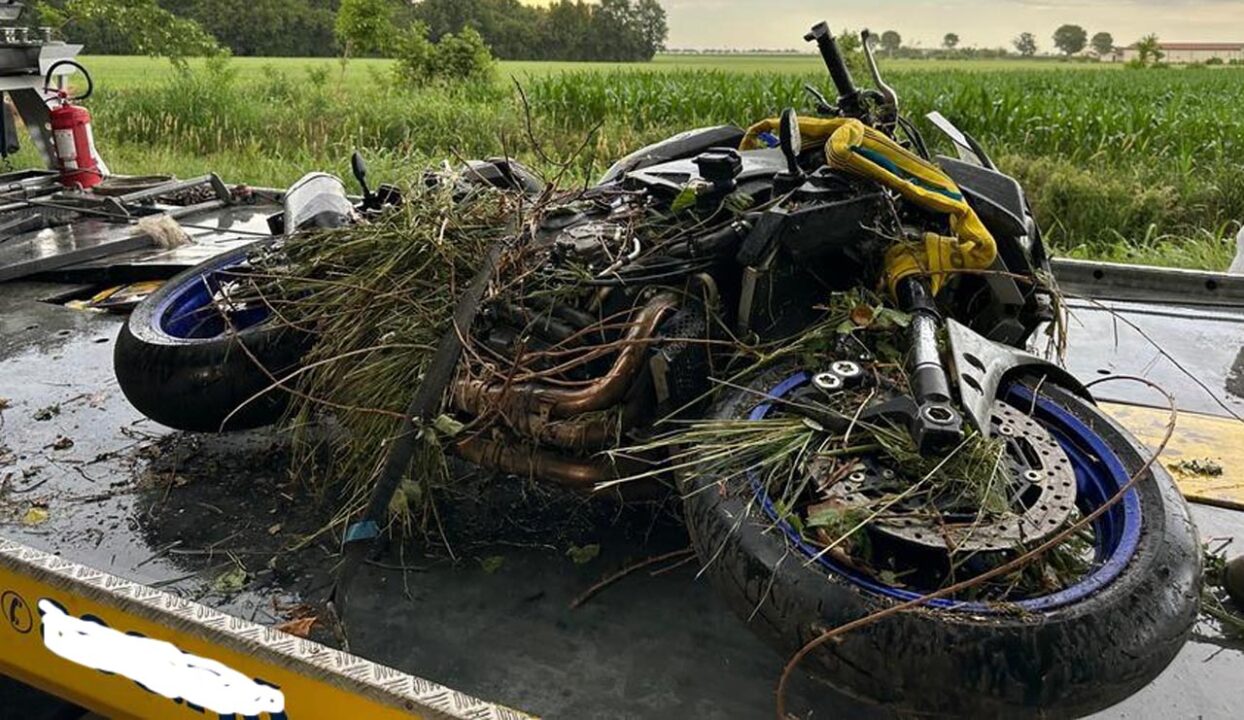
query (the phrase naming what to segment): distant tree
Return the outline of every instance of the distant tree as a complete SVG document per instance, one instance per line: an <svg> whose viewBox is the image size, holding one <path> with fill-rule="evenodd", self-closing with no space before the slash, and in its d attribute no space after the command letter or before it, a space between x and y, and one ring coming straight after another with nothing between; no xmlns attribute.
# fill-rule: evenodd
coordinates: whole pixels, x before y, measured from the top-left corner
<svg viewBox="0 0 1244 720"><path fill-rule="evenodd" d="M1020 54L1025 57L1031 57L1035 55L1038 49L1035 37L1031 32L1023 32L1013 41L1013 45Z"/></svg>
<svg viewBox="0 0 1244 720"><path fill-rule="evenodd" d="M1138 55L1137 59L1141 65L1147 65L1151 59L1154 62L1159 62L1166 56L1160 47L1160 40L1156 34L1149 34L1136 43L1136 48Z"/></svg>
<svg viewBox="0 0 1244 720"><path fill-rule="evenodd" d="M393 44L397 61L394 68L395 77L401 85L419 86L438 81L456 82L467 81L489 81L495 72L495 60L490 50L479 33L473 27L465 27L458 33L445 33L436 44L429 40L427 27L420 21L415 21L398 34Z"/></svg>
<svg viewBox="0 0 1244 720"><path fill-rule="evenodd" d="M946 49L951 50L955 49L960 42L960 37L955 33L947 33L943 39L943 45Z"/></svg>
<svg viewBox="0 0 1244 720"><path fill-rule="evenodd" d="M169 58L176 64L182 64L187 57L218 54L222 51L216 39L193 20L178 16L162 7L154 0L67 0L57 3L42 1L37 8L42 23L52 27L63 28L70 25L84 25L104 28L135 53Z"/></svg>
<svg viewBox="0 0 1244 720"><path fill-rule="evenodd" d="M397 61L394 68L395 75L400 83L415 86L424 85L435 76L436 47L428 38L428 27L420 21L415 21L408 27L399 32L394 41L395 56Z"/></svg>
<svg viewBox="0 0 1244 720"><path fill-rule="evenodd" d="M391 49L397 35L394 19L394 6L390 0L342 0L335 22L334 31L343 51L343 58L373 53L383 53Z"/></svg>
<svg viewBox="0 0 1244 720"><path fill-rule="evenodd" d="M629 0L601 0L593 13L592 32L601 59L613 61L624 61L630 58L637 50L638 41L631 33L631 6Z"/></svg>
<svg viewBox="0 0 1244 720"><path fill-rule="evenodd" d="M436 46L435 57L436 72L442 77L449 80L487 80L494 74L495 64L493 55L478 31L471 27L467 27L457 34L444 35Z"/></svg>
<svg viewBox="0 0 1244 720"><path fill-rule="evenodd" d="M538 51L538 59L557 59L578 61L589 60L596 56L600 49L593 44L592 33L593 16L591 7L582 1L562 0L550 5L545 13L541 16L540 31L541 42ZM500 57L509 57L499 53Z"/></svg>
<svg viewBox="0 0 1244 720"><path fill-rule="evenodd" d="M880 38L881 47L891 55L895 54L902 46L902 37L897 31L891 30L883 32Z"/></svg>
<svg viewBox="0 0 1244 720"><path fill-rule="evenodd" d="M640 59L650 60L659 52L665 49L668 36L668 25L665 10L657 0L638 0L633 11L633 29L639 36L641 55Z"/></svg>
<svg viewBox="0 0 1244 720"><path fill-rule="evenodd" d="M497 57L504 59L647 61L664 48L668 33L667 15L659 0L601 0L591 3L580 0L557 0L539 4L508 0L420 0L414 3L404 2L411 17L428 25L430 41L437 42L446 34L459 33L466 27L475 27Z"/></svg>
<svg viewBox="0 0 1244 720"><path fill-rule="evenodd" d="M336 4L279 0L180 0L175 11L196 21L236 55L303 56L334 55L338 50L333 31Z"/></svg>
<svg viewBox="0 0 1244 720"><path fill-rule="evenodd" d="M1108 32L1098 32L1092 36L1090 43L1095 53L1100 57L1110 54L1114 48L1114 37Z"/></svg>
<svg viewBox="0 0 1244 720"><path fill-rule="evenodd" d="M862 44L860 34L853 30L844 28L836 38L836 42L841 52L845 55L851 55L861 50Z"/></svg>
<svg viewBox="0 0 1244 720"><path fill-rule="evenodd" d="M1065 24L1058 28L1053 35L1054 44L1068 57L1080 52L1085 48L1088 40L1087 33L1083 27L1071 24Z"/></svg>

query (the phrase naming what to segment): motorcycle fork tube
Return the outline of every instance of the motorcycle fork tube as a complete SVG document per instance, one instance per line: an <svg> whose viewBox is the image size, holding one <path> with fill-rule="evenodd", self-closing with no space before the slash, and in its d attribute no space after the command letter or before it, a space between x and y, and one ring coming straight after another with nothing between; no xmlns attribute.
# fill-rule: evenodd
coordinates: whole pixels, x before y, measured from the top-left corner
<svg viewBox="0 0 1244 720"><path fill-rule="evenodd" d="M938 348L937 335L941 325L941 317L937 310L929 284L924 278L910 277L900 282L898 289L899 306L910 315L909 338L910 347L907 366L914 404L913 415L909 420L911 434L921 454L939 451L962 439L962 416L953 406L948 376Z"/></svg>
<svg viewBox="0 0 1244 720"><path fill-rule="evenodd" d="M900 283L898 290L900 307L910 315L909 338L910 347L908 369L914 399L919 406L930 404L948 404L951 400L949 383L937 344L937 334L941 324L941 318L933 303L928 284L921 278L908 278Z"/></svg>

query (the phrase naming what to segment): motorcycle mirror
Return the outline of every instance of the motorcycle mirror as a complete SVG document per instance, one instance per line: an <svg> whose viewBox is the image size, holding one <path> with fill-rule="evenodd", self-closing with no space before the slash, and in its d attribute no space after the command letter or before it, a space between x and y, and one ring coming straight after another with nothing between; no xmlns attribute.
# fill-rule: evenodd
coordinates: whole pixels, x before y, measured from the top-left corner
<svg viewBox="0 0 1244 720"><path fill-rule="evenodd" d="M373 197L367 182L367 166L363 157L360 152L356 151L352 155L351 162L352 174L361 187L366 202Z"/></svg>
<svg viewBox="0 0 1244 720"><path fill-rule="evenodd" d="M802 137L800 132L798 115L793 108L788 108L782 114L780 119L779 138L782 151L787 160L789 172L793 175L801 174L797 159L802 151Z"/></svg>

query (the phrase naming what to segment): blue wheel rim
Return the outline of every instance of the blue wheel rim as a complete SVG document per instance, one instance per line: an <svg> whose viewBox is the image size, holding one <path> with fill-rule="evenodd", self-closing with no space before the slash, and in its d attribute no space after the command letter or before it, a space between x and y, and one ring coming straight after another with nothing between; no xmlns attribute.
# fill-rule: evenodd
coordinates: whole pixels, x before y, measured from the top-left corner
<svg viewBox="0 0 1244 720"><path fill-rule="evenodd" d="M1101 506L1130 481L1130 475L1109 445L1071 412L1019 385L1012 385L1001 395L1005 401L1018 407L1034 407L1035 417L1061 446L1073 466L1077 482L1077 507L1086 516ZM1076 602L1108 585L1122 573L1138 547L1141 533L1141 506L1139 493L1133 489L1094 523L1094 560L1092 568L1076 583L1058 592L1005 604L1008 609L1016 607L1032 612L1053 610ZM790 523L780 517L772 498L753 468L748 473L751 488L764 513L785 535L792 545L827 571L844 578L860 588L900 601L918 600L928 593L887 585L826 557L817 557L819 550L806 542ZM809 383L812 376L802 372L790 377L765 394L772 400L755 406L748 417L751 421L763 420L771 413L776 402ZM977 614L1001 612L997 604L939 599L926 602L929 607Z"/></svg>
<svg viewBox="0 0 1244 720"><path fill-rule="evenodd" d="M271 309L264 303L223 314L212 300L223 284L237 276L237 269L244 265L245 260L233 255L222 257L199 268L197 274L182 277L176 286L168 288L154 309L152 317L159 331L168 336L184 340L209 340L224 337L261 324L271 317Z"/></svg>

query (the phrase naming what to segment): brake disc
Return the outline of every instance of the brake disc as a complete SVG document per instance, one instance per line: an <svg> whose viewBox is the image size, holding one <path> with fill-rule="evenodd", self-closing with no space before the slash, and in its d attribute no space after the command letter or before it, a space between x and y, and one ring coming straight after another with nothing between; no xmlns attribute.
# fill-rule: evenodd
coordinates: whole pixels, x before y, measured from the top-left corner
<svg viewBox="0 0 1244 720"><path fill-rule="evenodd" d="M1077 486L1072 464L1060 445L1040 424L1017 409L999 401L994 406L991 418L994 435L1006 443L1001 459L1005 471L996 473L994 482L1005 481L1008 510L984 512L953 497L930 503L928 496L917 492L902 495L921 478L905 477L875 458L862 460L848 477L823 490L825 499L844 507L858 507L874 510L885 503L892 502L870 525L872 530L904 542L943 551L970 552L997 552L1032 546L1060 532L1075 509Z"/></svg>

